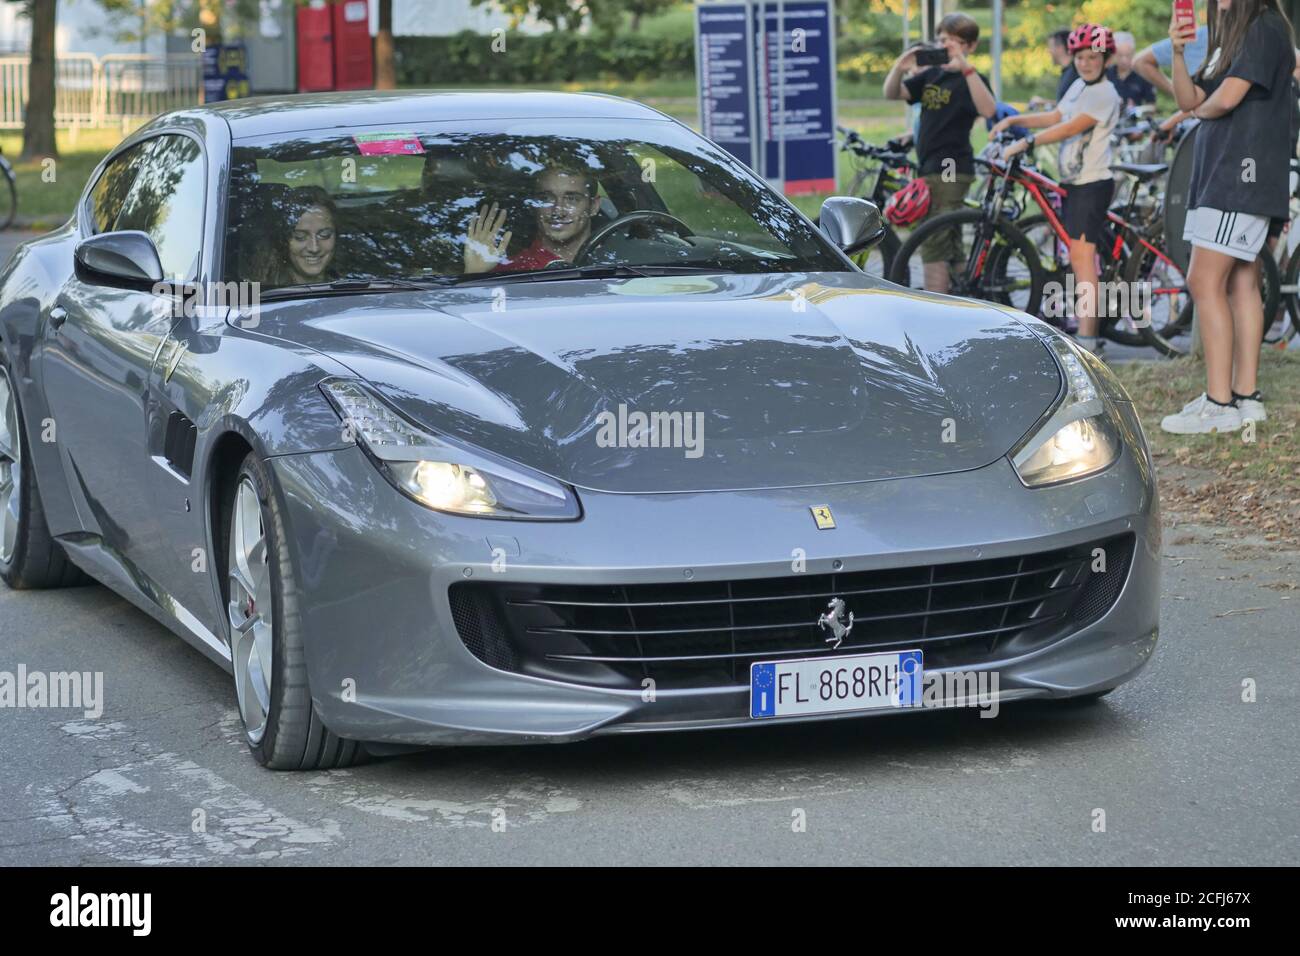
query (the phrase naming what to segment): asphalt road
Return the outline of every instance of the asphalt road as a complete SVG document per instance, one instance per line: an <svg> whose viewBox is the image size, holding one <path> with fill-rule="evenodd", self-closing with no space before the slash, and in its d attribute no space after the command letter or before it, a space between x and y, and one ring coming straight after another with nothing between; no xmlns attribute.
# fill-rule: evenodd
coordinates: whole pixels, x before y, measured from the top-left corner
<svg viewBox="0 0 1300 956"><path fill-rule="evenodd" d="M55 593L0 590L0 670L84 670L104 673L104 713L96 720L72 710L0 709L0 865L160 863L473 864L686 863L923 864L1300 864L1300 647L1297 643L1300 559L1237 541L1214 543L1181 530L1167 535L1162 638L1145 673L1095 706L1008 705L992 720L971 711L912 714L828 724L605 739L578 745L432 750L341 771L292 774L262 771L242 747L231 682L221 670L126 603L97 585ZM1257 701L1242 702L1242 681L1257 681ZM1105 832L1093 832L1098 810L1105 811Z"/></svg>

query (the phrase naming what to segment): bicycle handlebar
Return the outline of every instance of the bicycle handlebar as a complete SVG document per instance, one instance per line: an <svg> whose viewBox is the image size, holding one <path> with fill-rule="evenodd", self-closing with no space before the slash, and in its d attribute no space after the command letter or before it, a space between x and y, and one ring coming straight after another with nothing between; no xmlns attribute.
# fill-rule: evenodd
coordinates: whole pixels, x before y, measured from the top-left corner
<svg viewBox="0 0 1300 956"><path fill-rule="evenodd" d="M858 133L838 125L837 129L843 136L843 141L840 147L841 151L851 151L865 158L896 167L906 167L913 170L918 168L916 162L907 155L908 147L895 140L890 140L885 147L879 147L864 141Z"/></svg>

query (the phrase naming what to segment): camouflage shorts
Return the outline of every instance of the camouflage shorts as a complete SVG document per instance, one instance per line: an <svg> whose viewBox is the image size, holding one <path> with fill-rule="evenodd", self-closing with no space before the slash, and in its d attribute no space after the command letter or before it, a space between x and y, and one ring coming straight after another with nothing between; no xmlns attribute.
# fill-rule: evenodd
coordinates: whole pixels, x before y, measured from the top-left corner
<svg viewBox="0 0 1300 956"><path fill-rule="evenodd" d="M928 213L917 227L942 214L963 208L965 198L975 180L973 174L957 174L953 181L944 181L942 174L928 174L923 177L929 187L931 200ZM961 261L965 256L958 229L951 229L934 236L924 242L921 248L922 261L926 263L946 261L951 262Z"/></svg>

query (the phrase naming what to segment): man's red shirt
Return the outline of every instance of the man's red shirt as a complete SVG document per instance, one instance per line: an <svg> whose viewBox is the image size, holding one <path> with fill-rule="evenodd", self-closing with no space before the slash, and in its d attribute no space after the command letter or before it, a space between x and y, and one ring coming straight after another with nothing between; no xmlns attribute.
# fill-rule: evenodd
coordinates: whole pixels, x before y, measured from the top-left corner
<svg viewBox="0 0 1300 956"><path fill-rule="evenodd" d="M538 238L531 244L506 261L497 266L493 271L522 271L542 269L552 262L561 259L558 255L544 246Z"/></svg>

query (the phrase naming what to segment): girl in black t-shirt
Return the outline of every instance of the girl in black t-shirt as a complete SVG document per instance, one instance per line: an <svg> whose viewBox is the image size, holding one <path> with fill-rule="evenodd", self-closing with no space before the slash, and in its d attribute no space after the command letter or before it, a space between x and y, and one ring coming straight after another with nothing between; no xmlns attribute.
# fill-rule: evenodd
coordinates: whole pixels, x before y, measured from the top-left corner
<svg viewBox="0 0 1300 956"><path fill-rule="evenodd" d="M1290 103L1291 75L1297 63L1292 28L1275 0L1210 0L1208 21L1209 55L1194 76L1189 72L1182 51L1195 34L1195 27L1171 20L1170 35L1173 48L1173 83L1178 106L1202 121L1196 135L1184 238L1193 245L1187 285L1197 306L1206 361L1207 385L1205 392L1162 421L1164 431L1182 434L1231 431L1240 428L1244 420L1263 420L1265 413L1256 379L1264 320L1257 258L1266 241L1271 219L1289 216Z"/></svg>

